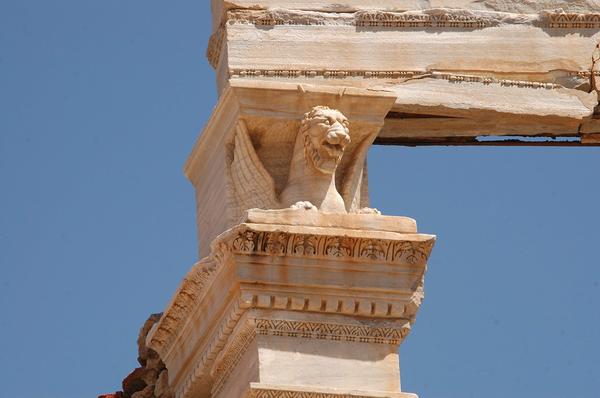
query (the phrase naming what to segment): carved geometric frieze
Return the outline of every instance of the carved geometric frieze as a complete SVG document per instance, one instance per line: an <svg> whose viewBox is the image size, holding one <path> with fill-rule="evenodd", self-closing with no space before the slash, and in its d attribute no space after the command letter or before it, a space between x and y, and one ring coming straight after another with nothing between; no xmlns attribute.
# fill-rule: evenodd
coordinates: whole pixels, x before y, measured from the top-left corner
<svg viewBox="0 0 600 398"><path fill-rule="evenodd" d="M416 394L401 392L365 391L347 388L305 388L295 385L275 385L260 382L262 383L252 383L242 398L418 398Z"/></svg>
<svg viewBox="0 0 600 398"><path fill-rule="evenodd" d="M560 29L600 29L600 13L567 13L559 11L548 11L542 13L542 18L546 27Z"/></svg>
<svg viewBox="0 0 600 398"><path fill-rule="evenodd" d="M383 327L322 322L313 322L279 319L254 319L255 325L258 334L263 335L293 337L326 340L399 345L406 336L410 330L410 324L407 320L401 327Z"/></svg>
<svg viewBox="0 0 600 398"><path fill-rule="evenodd" d="M286 390L262 388L252 388L244 398L372 398L373 396L368 396L364 395L340 393L341 394L331 393L326 393L302 391Z"/></svg>
<svg viewBox="0 0 600 398"><path fill-rule="evenodd" d="M390 11L362 11L346 13L328 13L305 11L283 10L228 10L224 25L245 24L250 24L258 26L281 26L288 25L320 26L325 25L367 27L396 28L432 28L455 29L479 29L509 24L529 24L542 27L560 29L600 29L600 13L566 13L562 11L545 11L535 14L519 14L503 12L475 11L456 9L441 9L432 9L400 12Z"/></svg>
<svg viewBox="0 0 600 398"><path fill-rule="evenodd" d="M352 395L343 393L339 394L331 393L325 393L287 390L277 390L262 388L258 389L252 389L244 398L373 398L371 396L352 394Z"/></svg>

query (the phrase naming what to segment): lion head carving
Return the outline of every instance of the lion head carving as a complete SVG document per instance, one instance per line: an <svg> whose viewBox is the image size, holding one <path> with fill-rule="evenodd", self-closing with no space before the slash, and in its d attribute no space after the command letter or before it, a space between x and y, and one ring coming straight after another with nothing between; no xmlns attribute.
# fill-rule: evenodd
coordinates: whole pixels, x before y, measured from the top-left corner
<svg viewBox="0 0 600 398"><path fill-rule="evenodd" d="M349 126L349 121L342 113L338 111L325 106L316 106L304 115L299 132L303 139L304 145L304 156L307 163L318 171L325 174L333 174L341 160L346 146L350 143Z"/></svg>
<svg viewBox="0 0 600 398"><path fill-rule="evenodd" d="M315 106L303 115L295 139L286 183L281 191L277 192L275 181L256 153L245 123L238 124L234 145L234 150L230 173L235 189L235 194L241 209L259 208L274 209L291 207L297 209L317 209L324 212L342 214L351 209L352 203L346 204L336 185L336 173L342 164L342 158L349 149L351 141L348 118L339 111L325 106ZM349 173L346 164L341 184L342 188L348 188L351 178L360 178L361 169L354 170L355 166L350 163L353 168ZM357 162L362 165L364 161L361 157Z"/></svg>

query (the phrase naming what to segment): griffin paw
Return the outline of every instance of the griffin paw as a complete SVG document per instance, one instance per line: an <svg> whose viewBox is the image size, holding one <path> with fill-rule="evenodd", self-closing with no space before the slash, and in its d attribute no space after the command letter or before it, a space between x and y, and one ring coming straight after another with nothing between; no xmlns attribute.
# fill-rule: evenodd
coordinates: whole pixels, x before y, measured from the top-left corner
<svg viewBox="0 0 600 398"><path fill-rule="evenodd" d="M366 207L359 209L357 213L360 214L366 214L379 215L383 214L377 209L375 208L371 208Z"/></svg>
<svg viewBox="0 0 600 398"><path fill-rule="evenodd" d="M313 205L313 204L307 201L299 201L292 205L290 208L296 210L317 210L317 207Z"/></svg>

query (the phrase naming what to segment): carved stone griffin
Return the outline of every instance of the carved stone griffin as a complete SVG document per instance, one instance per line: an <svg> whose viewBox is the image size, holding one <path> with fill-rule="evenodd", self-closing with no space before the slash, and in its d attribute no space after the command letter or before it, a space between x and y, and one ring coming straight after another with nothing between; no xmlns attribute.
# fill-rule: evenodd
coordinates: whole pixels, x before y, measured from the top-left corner
<svg viewBox="0 0 600 398"><path fill-rule="evenodd" d="M273 178L265 168L258 156L254 148L245 124L243 122L238 125L234 141L233 159L231 163L230 174L235 198L241 209L259 208L266 209L295 208L316 209L328 213L346 213L349 207L336 187L336 173L346 150L351 141L348 120L340 111L323 106L316 106L305 114L296 137L286 185L278 196ZM348 177L362 178L362 163L359 170L359 177L350 172ZM343 186L352 184L344 181Z"/></svg>

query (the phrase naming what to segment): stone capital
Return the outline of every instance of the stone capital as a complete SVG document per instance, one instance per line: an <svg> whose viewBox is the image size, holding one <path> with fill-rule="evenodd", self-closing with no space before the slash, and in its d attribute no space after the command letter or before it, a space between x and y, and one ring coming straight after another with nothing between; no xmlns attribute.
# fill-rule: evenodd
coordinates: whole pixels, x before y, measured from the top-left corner
<svg viewBox="0 0 600 398"><path fill-rule="evenodd" d="M436 237L417 233L416 223L410 218L355 214L333 215L303 209L249 210L241 223L222 234L213 241L211 254L194 266L185 278L161 319L146 337L148 345L159 353L169 370L170 384L178 398L207 397L286 397L290 396L309 397L409 397L401 394L397 349L409 332L423 297L423 281L427 261ZM309 395L298 395L305 389L316 389ZM351 391L364 390L358 396Z"/></svg>
<svg viewBox="0 0 600 398"><path fill-rule="evenodd" d="M252 81L236 81L229 84L185 164L185 173L196 189L197 218L200 258L207 256L213 239L221 233L239 223L244 211L253 208L278 208L290 206L278 203L288 187L292 162L298 149L295 145L304 115L316 106L325 106L341 112L349 122L350 139L335 173L335 184L349 211L355 212L364 207L369 207L367 178L364 166L368 149L384 124L384 119L394 101L394 96L384 92L375 93L368 90L281 82L259 83ZM298 201L309 200L300 196Z"/></svg>

